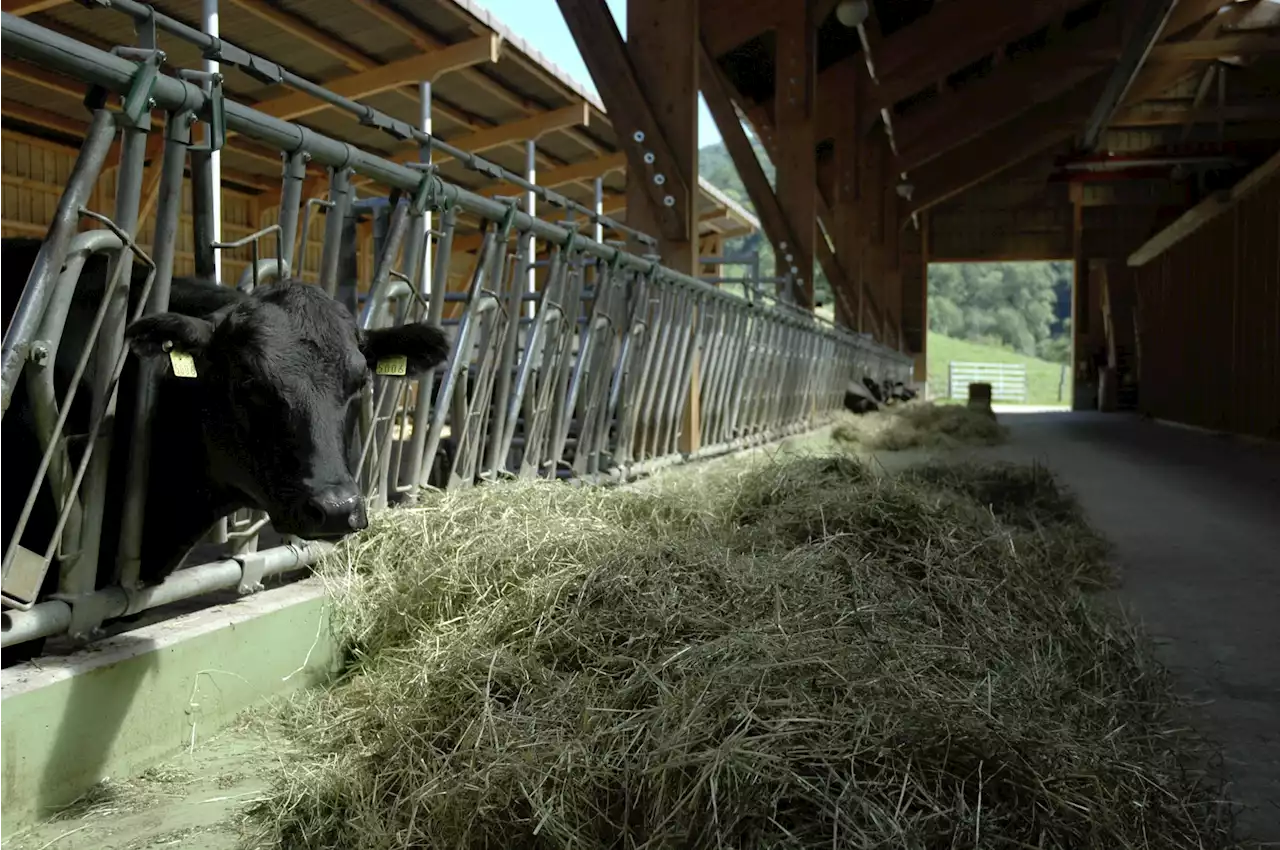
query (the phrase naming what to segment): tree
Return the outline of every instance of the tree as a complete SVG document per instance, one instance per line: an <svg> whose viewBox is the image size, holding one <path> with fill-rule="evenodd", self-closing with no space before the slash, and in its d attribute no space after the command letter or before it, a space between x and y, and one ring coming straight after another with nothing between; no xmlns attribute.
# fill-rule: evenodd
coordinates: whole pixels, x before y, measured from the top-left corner
<svg viewBox="0 0 1280 850"><path fill-rule="evenodd" d="M1070 309L1071 264L1066 262L931 264L929 268L928 308L930 329L946 336L1003 347L1027 355L1067 363L1070 349L1069 319Z"/></svg>
<svg viewBox="0 0 1280 850"><path fill-rule="evenodd" d="M730 198L758 217L735 166L723 143L702 147L699 152L699 173ZM759 253L761 276L772 277L775 273L775 255L772 245L758 232L726 240L724 250L727 255ZM749 139L771 188L776 185L776 169L766 153L762 144L749 127L743 125ZM827 307L833 304L834 294L830 283L816 263L811 273L814 283L815 301ZM745 275L745 265L722 268L723 276ZM773 292L773 286L764 286L765 292Z"/></svg>

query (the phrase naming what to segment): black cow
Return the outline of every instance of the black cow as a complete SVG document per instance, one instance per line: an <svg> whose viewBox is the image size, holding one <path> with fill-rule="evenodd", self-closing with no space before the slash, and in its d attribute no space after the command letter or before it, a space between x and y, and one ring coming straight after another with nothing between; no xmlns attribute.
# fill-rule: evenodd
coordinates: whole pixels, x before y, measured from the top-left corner
<svg viewBox="0 0 1280 850"><path fill-rule="evenodd" d="M850 381L846 388L844 399L844 407L853 413L860 414L877 411L879 407L879 402L865 383Z"/></svg>
<svg viewBox="0 0 1280 850"><path fill-rule="evenodd" d="M356 433L360 396L379 358L405 356L408 376L423 374L447 358L450 342L442 329L423 323L369 331L359 330L350 311L316 286L288 279L245 293L207 281L185 278L173 280L169 312L142 317L125 330L132 353L159 362L140 574L144 585L161 583L221 516L246 506L268 512L275 530L309 539L337 539L368 526L365 505L355 480L361 446ZM2 421L5 462L3 518L7 546L41 455L23 378ZM138 378L137 359L128 357L119 386L110 477L99 564L112 565L116 553ZM54 365L57 396L61 401L106 286L108 261L96 254L86 262ZM5 239L2 243L6 327L42 242L34 239ZM43 553L57 516L47 482L24 534L23 545ZM91 392L84 380L65 429L68 436L87 432ZM176 376L167 352L172 349L190 356L197 377ZM146 273L135 261L129 311L133 310ZM84 440L69 440L73 464L78 463ZM109 581L111 569L99 568L99 587ZM56 583L56 561L46 582L46 590Z"/></svg>
<svg viewBox="0 0 1280 850"><path fill-rule="evenodd" d="M870 393L873 399L878 403L882 403L886 401L886 397L882 385L868 376L864 376L862 380L863 385Z"/></svg>
<svg viewBox="0 0 1280 850"><path fill-rule="evenodd" d="M914 389L906 387L904 383L900 381L885 381L885 390L886 398L896 402L897 401L905 402L913 399L918 395Z"/></svg>

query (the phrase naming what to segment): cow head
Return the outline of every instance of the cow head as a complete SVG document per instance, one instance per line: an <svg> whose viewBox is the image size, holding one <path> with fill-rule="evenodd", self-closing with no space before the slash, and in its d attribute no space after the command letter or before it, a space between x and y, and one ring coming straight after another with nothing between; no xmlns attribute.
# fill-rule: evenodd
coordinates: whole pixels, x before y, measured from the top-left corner
<svg viewBox="0 0 1280 850"><path fill-rule="evenodd" d="M211 479L215 487L242 499L245 504L266 511L278 531L312 539L335 539L367 526L366 510L355 479L361 446L356 433L361 395L380 359L404 358L405 376L420 375L442 362L449 353L449 340L440 328L421 323L368 331L360 330L348 309L317 287L294 280L284 280L246 294L214 284L188 282L180 295L177 280L170 303L177 311L143 317L125 331L132 351L143 357L187 355L196 377L179 377L188 370L175 368L169 380L188 388L199 413Z"/></svg>

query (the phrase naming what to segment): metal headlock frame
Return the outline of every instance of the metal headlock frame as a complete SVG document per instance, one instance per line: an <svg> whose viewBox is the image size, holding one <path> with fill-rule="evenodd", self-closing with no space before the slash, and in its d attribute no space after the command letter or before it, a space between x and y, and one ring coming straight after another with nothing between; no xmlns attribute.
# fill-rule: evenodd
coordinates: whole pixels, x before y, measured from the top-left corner
<svg viewBox="0 0 1280 850"><path fill-rule="evenodd" d="M5 12L0 20L3 52L90 83L90 127L3 344L3 416L21 372L26 371L44 454L22 523L45 477L61 504L57 529L42 560L41 579L55 553L63 559L58 594L35 604L39 583L14 597L8 593L15 556L40 558L19 546L20 526L5 556L5 646L66 632L79 639L91 638L104 621L222 588L259 591L263 578L310 564L329 546L303 541L255 552L261 513L229 531L225 518L211 539L235 544L233 558L179 570L157 587L137 589L153 396L148 365L140 364L135 425L133 444L113 586L94 591L110 441L110 418L125 357L123 329L131 318L168 308L185 167L190 160L197 274L213 276L213 251L249 246L252 257L237 286L245 290L285 277L304 264L313 208L327 209L319 279L331 296L338 285L344 222L356 207L350 177L357 173L389 188L370 289L357 321L365 328L425 319L453 330L456 341L440 376L393 381L379 375L365 394L361 420L361 484L372 508L385 506L391 493L413 495L447 439L456 448L444 471L451 488L500 477L570 476L589 481L631 478L683 460L721 454L810 428L841 407L845 383L862 372L906 380L911 359L760 291L758 265L744 282L744 299L582 233L574 214L584 214L598 236L606 225L647 246L657 243L648 236L406 124L292 74L275 64L129 0L87 0L134 17L140 45L105 52ZM283 83L357 116L361 123L419 143L424 161L438 148L473 170L510 183L569 214L561 225L531 216L514 198L490 199L444 182L429 164L398 164L224 98L220 75L182 69L166 76L157 30L196 44L207 57L236 66L263 81ZM234 242L213 242L211 154L221 148L230 130L283 151L279 222ZM56 348L84 261L95 251L110 256L109 282L73 382L58 405L46 361ZM166 112L153 259L135 245L150 112ZM468 291L447 293L451 247L460 211L478 215L486 226ZM92 425L73 478L62 431L80 376L93 362ZM117 132L123 134L116 205L112 219L83 209ZM686 455L677 450L698 358L702 448ZM301 198L308 161L330 168L327 198ZM149 268L138 306L126 316L133 259ZM80 216L94 217L106 229L75 235ZM206 123L208 145L192 145L191 125ZM275 258L260 259L259 240L275 235ZM546 269L537 292L524 292L533 269ZM107 110L106 93L122 94L122 110ZM549 259L535 260L535 240L547 243ZM441 212L440 230L427 229L426 216ZM403 430L411 425L406 472ZM444 319L446 301L461 309ZM432 269L424 261L435 238Z"/></svg>

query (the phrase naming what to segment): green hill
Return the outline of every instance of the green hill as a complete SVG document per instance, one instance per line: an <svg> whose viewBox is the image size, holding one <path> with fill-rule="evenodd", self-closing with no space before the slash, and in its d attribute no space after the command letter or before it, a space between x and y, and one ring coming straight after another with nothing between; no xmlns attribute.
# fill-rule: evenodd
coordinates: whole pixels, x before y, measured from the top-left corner
<svg viewBox="0 0 1280 850"><path fill-rule="evenodd" d="M1025 364L1027 370L1028 392L1027 403L1037 405L1069 404L1071 395L1071 376L1069 368L1063 381L1064 365L1017 353L1009 349L951 338L931 331L928 335L927 355L930 390L934 398L945 399L949 361ZM1058 392L1062 381L1061 398Z"/></svg>

